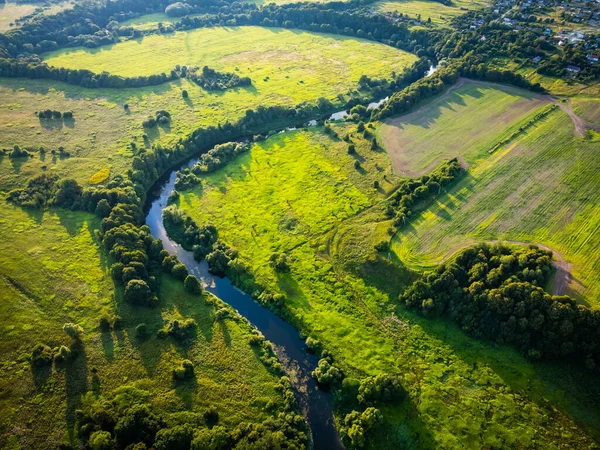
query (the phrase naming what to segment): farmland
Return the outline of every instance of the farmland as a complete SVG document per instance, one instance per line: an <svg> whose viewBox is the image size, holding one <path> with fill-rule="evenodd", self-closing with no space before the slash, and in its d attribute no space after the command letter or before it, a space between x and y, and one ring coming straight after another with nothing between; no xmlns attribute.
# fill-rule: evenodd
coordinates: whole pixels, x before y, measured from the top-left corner
<svg viewBox="0 0 600 450"><path fill-rule="evenodd" d="M415 19L420 15L420 20L425 21L431 18L431 23L440 26L449 26L452 19L457 16L464 14L466 11L484 8L489 3L484 0L466 0L454 1L448 6L436 1L422 0L403 0L399 1L391 0L384 0L375 3L373 7L376 11L387 13L398 12Z"/></svg>
<svg viewBox="0 0 600 450"><path fill-rule="evenodd" d="M414 177L426 172L443 159L461 156L467 164L472 164L479 160L488 156L488 152L496 143L512 133L524 121L533 116L547 104L548 100L527 92L513 88L490 84L462 80L454 88L411 114L389 120L380 127L378 134L391 159L395 172L401 175Z"/></svg>
<svg viewBox="0 0 600 450"><path fill-rule="evenodd" d="M74 1L71 0L67 1L62 1L51 3L27 3L8 1L5 3L0 4L0 32L6 31L12 28L18 27L18 25L15 21L24 17L25 16L42 14L47 15L55 14L60 11L69 8L73 6Z"/></svg>
<svg viewBox="0 0 600 450"><path fill-rule="evenodd" d="M501 142L509 129L499 133L491 126L480 123L480 128L490 131L489 141L481 144L476 136L460 128L451 128L462 136L462 144L444 148L443 143L452 142L444 133L449 122L460 121L461 111L452 106L444 109L434 102L427 106L415 124L408 117L406 127L401 117L382 126L383 141L391 143L391 158L395 158L395 147L399 142L402 153L412 155L411 162L417 160L413 170L419 170L441 156L462 156L469 165L469 176L412 221L395 237L393 248L400 260L414 268L433 267L457 250L473 242L499 239L530 242L544 244L557 251L571 264L573 273L569 293L591 304L596 304L600 293L598 274L599 255L596 229L598 225L596 208L599 156L593 149L598 146L596 138L575 138L572 120L559 109L490 155L486 154L491 142ZM503 107L492 95L490 106ZM529 119L524 116L512 126L517 127ZM418 133L417 128L427 126L426 133ZM424 139L410 140L416 134ZM394 123L400 123L399 128L392 128ZM452 95L461 94L462 87Z"/></svg>
<svg viewBox="0 0 600 450"><path fill-rule="evenodd" d="M0 252L14 255L2 264L0 272L0 308L5 319L0 331L2 354L0 365L1 391L4 407L0 416L0 444L7 448L31 448L39 445L50 446L75 439L73 432L75 410L83 404L80 396L93 387L96 392L108 397L118 388L153 404L155 408L168 414L176 410L189 410L192 416L200 416L210 405L218 409L222 425L235 426L241 421L263 420L279 408L283 400L277 389L278 377L269 372L248 343L249 326L230 319L214 322L215 307L184 291L181 283L166 275L162 281L161 308L141 311L128 306L114 290L112 279L107 272L105 257L94 234L99 224L93 215L55 210L26 212L2 202L2 228L11 232L0 235ZM49 371L31 370L29 356L32 347L40 341L50 346L69 345L69 338L61 329L65 322L78 322L84 329L81 353L73 363L66 368L59 366ZM156 333L167 321L193 317L198 325L198 335L193 345L185 346L168 339L157 339ZM196 384L173 385L171 371L183 359L190 359L195 363ZM113 317L118 314L122 319L122 327L102 332L98 326L100 316ZM145 322L151 335L147 340L136 339L135 326ZM97 369L98 383L95 379L93 368Z"/></svg>
<svg viewBox="0 0 600 450"><path fill-rule="evenodd" d="M581 403L585 397L563 372L555 372L555 382L570 393L569 400L551 394L556 386L537 368L509 349L495 349L483 343L475 343L448 323L424 321L396 304L397 295L416 275L398 262L379 258L371 246L386 236L387 222L378 222L378 203L399 180L391 174L391 166L384 152L370 150L369 142L357 134L353 125L335 125L334 129L340 137L349 134L356 147L356 156L346 154L347 144L313 129L280 134L269 139L214 173L202 177L202 186L182 193L178 205L199 224L214 222L223 241L236 247L252 275L270 291L284 294L293 321L306 334L321 341L349 377L361 378L378 373L402 373L411 401L400 405L383 407L384 423L381 434L371 438L375 448L395 448L419 444L422 448L476 448L481 435L487 444L501 446L517 440L530 442L534 435L544 443L563 441L566 446L584 445L585 437L567 416L538 405L529 399L546 395L584 423L593 424L595 415ZM288 254L290 273L277 273L268 263L270 254L276 251ZM570 432L559 437L554 430L532 420L534 416L548 418ZM378 191L372 188L373 181L386 179L391 183ZM483 411L486 407L498 424L490 424ZM461 432L448 433L448 429L457 427ZM517 412L523 410L531 411L526 417ZM523 372L532 383L524 384ZM362 161L358 171L352 162ZM461 386L471 386L467 395ZM436 400L444 392L444 403Z"/></svg>

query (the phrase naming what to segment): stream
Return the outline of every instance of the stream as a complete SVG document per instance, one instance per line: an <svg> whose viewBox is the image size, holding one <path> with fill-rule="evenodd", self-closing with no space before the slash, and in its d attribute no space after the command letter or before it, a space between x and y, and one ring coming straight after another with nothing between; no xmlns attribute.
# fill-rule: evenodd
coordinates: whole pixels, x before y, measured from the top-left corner
<svg viewBox="0 0 600 450"><path fill-rule="evenodd" d="M317 366L318 357L308 352L304 341L294 327L238 289L226 278L214 277L208 270L208 265L205 260L198 262L194 259L192 252L186 250L169 238L163 225L162 212L167 205L168 198L174 188L177 169L173 169L170 173L162 177L156 184L150 195L150 200L146 223L149 227L154 238L161 240L165 249L172 254L176 254L181 262L188 268L189 272L200 279L206 290L232 306L264 335L273 345L286 374L290 378L297 401L310 430L312 445L315 450L343 450L334 422L332 400L330 394L317 389L316 381L312 378L311 373ZM331 115L328 120L341 120L349 114L344 110ZM378 101L370 103L368 109L376 108L389 99L386 97ZM179 167L190 167L197 162L198 157ZM432 65L426 76L433 74L437 68ZM308 122L309 126L317 125L317 120ZM281 131L287 131L295 128L289 128Z"/></svg>

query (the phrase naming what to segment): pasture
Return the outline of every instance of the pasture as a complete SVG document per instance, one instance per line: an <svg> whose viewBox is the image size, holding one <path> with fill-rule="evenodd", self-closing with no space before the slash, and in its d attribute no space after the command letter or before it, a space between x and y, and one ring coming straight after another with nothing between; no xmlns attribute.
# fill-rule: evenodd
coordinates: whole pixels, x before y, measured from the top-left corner
<svg viewBox="0 0 600 450"><path fill-rule="evenodd" d="M453 123L458 134L462 133L462 144L444 148L443 157L461 156L470 164L467 177L452 188L432 206L422 212L397 234L393 241L393 250L402 262L415 269L432 268L459 249L476 242L499 239L543 244L560 253L573 268L568 292L585 303L597 305L600 298L600 245L597 230L600 225L597 205L600 199L596 187L599 180L600 154L595 150L598 146L597 137L576 138L573 122L567 114L558 109L526 129L489 156L486 151L488 144L480 146L477 136L464 132L464 128L455 125L465 123L465 118L457 108L448 108L440 115L439 105L433 102L424 109L422 117L439 117L434 120L404 128L396 128L391 142L408 142L421 128L424 138L401 148L408 154L417 156L421 168L441 157L440 149L447 123ZM482 126L488 134L487 142L502 142L506 133L491 126ZM518 127L529 121L526 114L512 128ZM382 134L386 132L388 125L382 125ZM392 120L401 122L402 118Z"/></svg>
<svg viewBox="0 0 600 450"><path fill-rule="evenodd" d="M234 426L243 421L263 420L277 412L283 403L282 393L277 391L278 377L269 372L248 342L249 326L229 319L214 321L215 307L206 303L203 298L185 293L181 282L164 275L162 279L159 308L133 308L121 301L106 267L106 257L100 249L95 233L99 223L93 215L60 210L34 211L15 208L2 201L0 225L4 231L0 236L0 250L5 257L0 270L0 310L4 318L0 330L0 394L4 400L0 415L0 448L54 447L63 442L78 442L73 433L75 410L81 406L81 395L88 391L108 397L118 388L151 403L160 413L182 419L180 411L189 411L187 420L202 421L202 413L210 406L217 407L222 425ZM29 359L32 347L40 341L50 346L70 345L71 339L61 330L65 322L76 322L84 328L84 334L79 356L71 363L47 370L30 367ZM192 317L197 321L198 329L195 341L189 345L178 344L170 338L158 339L155 333L169 320ZM193 382L174 384L171 373L183 358L194 362L196 378ZM123 322L121 328L103 332L99 328L99 317L120 315ZM150 335L146 341L136 338L135 328L140 322L147 325ZM97 369L98 381L94 381L93 368Z"/></svg>
<svg viewBox="0 0 600 450"><path fill-rule="evenodd" d="M251 27L206 29L166 36L156 36L92 51L74 50L56 58L52 64L60 65L62 60L96 70L131 70L136 47L146 48L140 71L151 72L156 62L157 71L172 69L178 63L186 64L172 50L179 45L185 55L201 65L207 63L220 70L228 70L249 75L254 83L251 87L210 92L185 79L152 87L132 89L90 89L42 80L4 79L0 84L0 148L11 149L14 145L51 150L63 146L72 156L64 159L51 157L48 152L43 160L36 151L33 158L0 159L0 190L7 190L15 187L42 170L55 171L60 175L75 178L83 185L87 185L91 176L104 168L109 168L112 175L120 174L129 167L132 154L130 142L140 147L158 143L169 146L199 127L234 121L259 105L292 105L325 97L340 105L356 87L358 79L364 74L377 78L389 76L393 70L400 71L415 60L415 56L384 45L330 35ZM144 131L141 124L149 116L162 109L171 112L171 125ZM40 120L34 113L47 108L73 112L73 121ZM93 68L80 61L75 55L91 59ZM240 49L239 42L249 42L248 51ZM183 89L190 93L187 99L182 98ZM115 66L109 64L120 59Z"/></svg>
<svg viewBox="0 0 600 450"><path fill-rule="evenodd" d="M448 6L436 1L426 0L383 0L375 3L372 8L377 12L390 13L401 13L415 19L419 16L421 21L426 21L430 18L432 23L439 26L449 26L453 18L463 14L470 10L482 9L487 6L489 2L485 0L464 0L452 1L452 5Z"/></svg>
<svg viewBox="0 0 600 450"><path fill-rule="evenodd" d="M389 222L381 221L380 201L400 180L391 174L391 165L384 152L370 150L369 141L358 136L352 123L332 126L339 136L351 134L358 156L347 155L345 144L314 129L279 134L253 146L252 150L211 174L202 176L202 186L181 193L179 205L200 225L210 222L215 224L222 239L239 250L241 258L258 281L272 292L283 293L293 321L305 335L319 339L348 377L360 378L384 372L401 374L411 399L399 405L382 407L385 423L373 442L374 448L481 448L483 438L484 445L501 447L515 444L551 446L582 446L590 442L581 427L565 414L535 399L546 398L580 421L593 426L598 414L584 405L586 396L570 373L551 368L544 372L511 349L499 348L470 339L450 323L420 318L397 304L398 293L416 276L396 259L381 258L372 246L385 237ZM268 263L271 252L283 252L289 256L290 273L277 273ZM390 186L379 192L372 187L373 180L384 180L383 173ZM364 160L360 171L354 168L354 159Z"/></svg>

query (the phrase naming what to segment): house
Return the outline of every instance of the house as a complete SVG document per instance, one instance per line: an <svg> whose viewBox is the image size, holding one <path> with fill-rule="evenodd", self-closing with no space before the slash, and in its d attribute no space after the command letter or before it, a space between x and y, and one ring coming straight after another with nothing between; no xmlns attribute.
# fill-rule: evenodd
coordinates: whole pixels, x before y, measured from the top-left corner
<svg viewBox="0 0 600 450"><path fill-rule="evenodd" d="M539 63L541 61L541 57L539 56L535 56L537 57L532 58L532 61L535 63Z"/></svg>
<svg viewBox="0 0 600 450"><path fill-rule="evenodd" d="M574 73L576 74L580 72L580 67L572 65L568 65L566 68L566 70L572 73Z"/></svg>
<svg viewBox="0 0 600 450"><path fill-rule="evenodd" d="M588 54L587 57L588 61L589 61L592 63L598 63L599 59L599 55L595 54Z"/></svg>

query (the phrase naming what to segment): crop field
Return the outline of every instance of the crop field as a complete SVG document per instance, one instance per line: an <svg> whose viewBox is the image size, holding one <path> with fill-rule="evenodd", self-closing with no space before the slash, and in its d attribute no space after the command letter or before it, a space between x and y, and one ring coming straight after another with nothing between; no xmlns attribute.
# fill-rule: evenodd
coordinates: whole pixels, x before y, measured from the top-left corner
<svg viewBox="0 0 600 450"><path fill-rule="evenodd" d="M590 125L598 127L600 126L600 98L590 98L574 97L571 102L573 107L573 111L586 122Z"/></svg>
<svg viewBox="0 0 600 450"><path fill-rule="evenodd" d="M572 374L554 369L544 372L510 349L495 347L471 340L450 323L420 318L397 305L397 295L415 276L398 261L378 257L372 246L386 236L388 222L380 220L379 202L400 181L391 172L391 165L384 152L370 150L369 141L357 136L354 125L333 125L339 136L350 134L357 150L357 156L347 155L347 144L323 134L316 128L279 134L253 146L252 150L215 172L202 177L202 186L181 193L179 204L198 224L215 223L222 239L239 250L241 258L255 277L272 291L283 293L293 321L305 335L317 338L349 377L359 378L384 372L403 374L403 383L410 393L410 400L399 405L382 407L384 419L383 431L372 438L372 448L480 448L484 446L505 447L517 444L573 447L589 445L589 438L567 415L538 401L541 397L552 401L578 421L593 427L599 414L585 404L586 394L578 389ZM290 273L276 273L268 262L269 255L276 251L289 255ZM386 180L379 192L372 187L374 180ZM356 252L344 251L346 245L357 246ZM355 159L362 161L360 171L354 168ZM358 265L365 270L353 270Z"/></svg>
<svg viewBox="0 0 600 450"><path fill-rule="evenodd" d="M489 3L485 0L464 0L452 1L452 5L448 6L436 1L422 0L384 0L378 2L373 5L374 10L381 12L388 13L396 12L404 14L416 19L419 14L421 20L426 22L429 17L433 24L441 26L449 26L452 19L457 16L464 14L470 10L480 9L486 7Z"/></svg>
<svg viewBox="0 0 600 450"><path fill-rule="evenodd" d="M598 206L600 192L596 188L599 181L600 155L597 151L598 141L595 137L575 138L573 122L566 113L556 110L489 156L475 161L469 168L468 176L431 207L425 210L398 233L393 242L393 250L404 263L414 268L428 268L437 264L459 249L475 242L500 239L543 244L559 252L573 268L568 293L590 304L598 305L600 297L600 244L598 230L600 226ZM430 135L435 138L422 141L420 149L432 162L438 154L429 150L437 147L436 124L432 124ZM472 147L470 139L464 138L464 146L455 147L455 155L462 155L462 148ZM502 141L503 137L495 136L496 141ZM399 140L404 131L398 130Z"/></svg>
<svg viewBox="0 0 600 450"><path fill-rule="evenodd" d="M179 46L200 65L210 63L211 67L234 71L236 66L244 73L249 73L254 84L249 88L210 92L185 79L152 87L133 89L88 89L53 82L7 78L0 83L0 147L10 149L15 145L52 150L62 146L71 154L70 158L54 158L48 151L44 160L34 151L34 158L0 159L1 189L9 189L23 183L27 177L46 170L77 179L82 185L87 185L91 176L108 167L112 175L120 174L129 167L131 155L130 141L142 146L155 142L168 146L198 127L233 121L259 105L292 105L325 97L340 105L338 96L356 88L356 83L362 74L377 77L389 76L393 70L399 71L415 60L415 56L383 45L328 35L251 27L197 30L190 33L179 33L171 37L157 36L126 44L135 46L124 48L120 44L110 49L97 49L94 54L81 50L65 54L51 63L60 65L63 60L95 70L126 70L133 56L122 52L137 51L136 46L160 53L160 58L145 53L143 71L152 71L156 61L157 71L171 69L177 64L186 62L170 56L174 47ZM171 125L147 132L148 143L144 141L141 122L160 109L168 110L172 117ZM47 108L73 112L73 121L41 120L34 113ZM254 50L242 51L236 43L254 41ZM93 68L79 61L75 55L93 59ZM116 60L117 56L125 59L112 67L105 58ZM337 70L345 71L347 77L334 76ZM181 91L188 90L189 98L184 101ZM204 61L198 58L203 54L212 59ZM364 54L380 59L376 63ZM124 103L129 105L128 112L123 109ZM265 47L264 53L255 49Z"/></svg>
<svg viewBox="0 0 600 450"><path fill-rule="evenodd" d="M116 294L95 234L99 224L93 215L61 211L24 211L2 202L0 252L12 258L4 259L0 272L0 310L4 319L1 326L0 393L4 401L0 415L0 447L5 448L54 447L63 441L72 441L75 411L82 403L80 396L89 390L108 397L117 388L148 401L166 414L179 410L188 410L198 417L211 405L218 409L221 424L236 426L240 421L262 420L277 410L282 401L281 393L275 390L279 379L268 371L248 343L249 326L229 319L218 322L213 321L214 308L198 297L185 293L181 282L164 276L161 289L161 309L135 309L124 304ZM71 364L48 371L30 368L29 357L32 347L40 341L50 346L70 345L70 338L61 330L65 322L76 322L85 329L79 357ZM182 317L195 319L198 324L198 337L190 347L176 344L169 338L160 340L154 336L166 321ZM171 371L183 359L190 359L195 364L196 384L173 385ZM99 317L120 315L124 321L121 329L101 332L98 327ZM138 323L146 323L152 337L144 341L137 339L134 330ZM100 384L93 383L92 370L95 366ZM264 409L269 402L274 407Z"/></svg>
<svg viewBox="0 0 600 450"><path fill-rule="evenodd" d="M429 171L444 159L460 156L468 164L472 164L483 158L487 158L489 150L499 141L513 133L520 125L541 110L549 102L540 96L514 87L503 86L465 80L461 80L454 88L411 114L388 120L380 127L378 132L381 142L389 154L395 171L400 175L414 177Z"/></svg>

